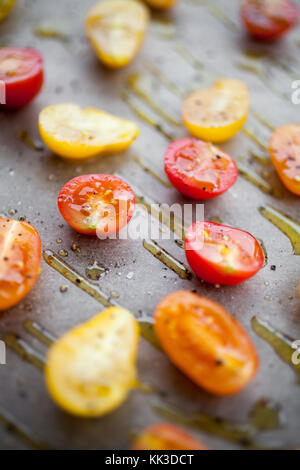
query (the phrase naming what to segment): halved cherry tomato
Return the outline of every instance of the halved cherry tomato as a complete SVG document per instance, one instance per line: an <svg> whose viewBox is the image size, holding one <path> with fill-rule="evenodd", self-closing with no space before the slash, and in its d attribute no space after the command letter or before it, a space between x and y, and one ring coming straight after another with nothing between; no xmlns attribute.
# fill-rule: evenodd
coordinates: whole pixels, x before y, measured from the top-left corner
<svg viewBox="0 0 300 470"><path fill-rule="evenodd" d="M0 22L7 17L13 8L15 3L15 0L0 0Z"/></svg>
<svg viewBox="0 0 300 470"><path fill-rule="evenodd" d="M199 296L189 291L179 291L166 296L158 305L154 314L155 330L163 348L173 363L194 382L208 391L217 395L230 395L241 391L255 375L259 362L255 348L241 325L219 304L207 298Z"/></svg>
<svg viewBox="0 0 300 470"><path fill-rule="evenodd" d="M145 35L149 20L149 12L147 6L135 0L105 0L95 4L88 12L85 23L86 34L99 59L107 66L114 68L119 68L125 66L134 59L141 47Z"/></svg>
<svg viewBox="0 0 300 470"><path fill-rule="evenodd" d="M139 338L139 326L133 315L129 311L119 307L110 307L85 323L70 330L52 345L48 353L45 372L46 383L50 394L55 402L66 411L72 414L83 417L95 417L103 415L115 409L123 403L131 389L137 384L136 357Z"/></svg>
<svg viewBox="0 0 300 470"><path fill-rule="evenodd" d="M216 81L210 88L202 89L193 92L185 99L182 109L182 118L184 124L193 136L212 142L225 142L234 136L242 127L247 117L249 105L249 96L247 87L242 81L223 78Z"/></svg>
<svg viewBox="0 0 300 470"><path fill-rule="evenodd" d="M132 449L137 450L207 450L206 446L199 440L195 438L190 434L178 427L167 423L157 423L144 429L134 441L133 444Z"/></svg>
<svg viewBox="0 0 300 470"><path fill-rule="evenodd" d="M297 24L299 15L297 6L289 0L244 0L241 6L240 15L245 27L250 35L259 40L274 40L280 37Z"/></svg>
<svg viewBox="0 0 300 470"><path fill-rule="evenodd" d="M34 285L40 272L41 254L41 241L38 233L34 227L26 222L21 222L0 217L0 311L5 310L14 306L27 295Z"/></svg>
<svg viewBox="0 0 300 470"><path fill-rule="evenodd" d="M185 247L185 252L189 265L199 278L212 284L229 285L234 285L243 282L256 274L263 266L265 261L263 251L258 241L249 233L239 229L211 222L199 221L191 225L186 232Z"/></svg>
<svg viewBox="0 0 300 470"><path fill-rule="evenodd" d="M0 109L18 109L28 104L39 92L42 86L44 77L43 66L43 60L41 54L37 51L32 49L12 48L0 48L0 81L4 82L5 86L5 104L0 104Z"/></svg>
<svg viewBox="0 0 300 470"><path fill-rule="evenodd" d="M145 0L148 5L153 8L156 9L164 10L174 6L177 2L178 4L178 0Z"/></svg>
<svg viewBox="0 0 300 470"><path fill-rule="evenodd" d="M165 154L164 160L166 173L171 182L179 192L188 197L200 200L210 199L219 196L229 189L236 181L238 176L238 169L233 159L227 154L210 143L205 142L192 138L185 138L176 141L169 146Z"/></svg>
<svg viewBox="0 0 300 470"><path fill-rule="evenodd" d="M131 121L115 117L109 113L91 108L82 109L78 106L73 104L60 104L47 107L42 110L39 116L39 128L41 137L47 146L55 153L65 158L76 159L85 159L101 155L105 153L123 151L128 148L138 135L139 130L136 124Z"/></svg>
<svg viewBox="0 0 300 470"><path fill-rule="evenodd" d="M285 186L293 193L300 196L300 125L292 124L288 124L280 127L274 131L271 137L269 145L269 149L272 161L279 176Z"/></svg>
<svg viewBox="0 0 300 470"><path fill-rule="evenodd" d="M120 178L112 175L99 174L82 175L74 178L64 185L58 196L58 207L61 214L71 227L80 233L102 237L107 237L117 232L129 222L134 212L135 206L135 196L130 186Z"/></svg>

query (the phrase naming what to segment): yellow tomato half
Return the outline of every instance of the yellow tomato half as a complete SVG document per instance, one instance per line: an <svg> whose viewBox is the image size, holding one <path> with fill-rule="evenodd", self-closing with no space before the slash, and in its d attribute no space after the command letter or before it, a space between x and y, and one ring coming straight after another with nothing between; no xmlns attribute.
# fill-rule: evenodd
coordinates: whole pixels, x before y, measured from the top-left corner
<svg viewBox="0 0 300 470"><path fill-rule="evenodd" d="M55 153L63 157L73 159L81 159L90 158L108 152L118 152L127 149L136 138L139 132L137 125L130 121L116 117L106 112L90 108L81 109L79 106L72 104L58 104L44 108L39 115L39 128L41 137L46 145Z"/></svg>
<svg viewBox="0 0 300 470"><path fill-rule="evenodd" d="M135 58L142 44L146 31L149 20L149 12L147 7L143 4L135 0L105 0L96 4L88 11L85 22L85 26L86 34L99 59L106 65L113 68L117 68L125 66Z"/></svg>
<svg viewBox="0 0 300 470"><path fill-rule="evenodd" d="M248 115L249 99L248 88L244 83L238 80L230 79L218 79L211 88L197 90L189 95L184 102L182 112L182 116L184 124L192 135L207 141L216 142L225 142L234 136L242 127Z"/></svg>
<svg viewBox="0 0 300 470"><path fill-rule="evenodd" d="M145 0L148 5L153 8L158 9L164 10L169 8L176 4L179 1L177 0Z"/></svg>
<svg viewBox="0 0 300 470"><path fill-rule="evenodd" d="M82 417L95 417L103 415L117 408L126 398L129 392L136 384L136 358L139 335L139 325L131 313L123 308L111 307L96 316L87 322L74 328L61 337L50 349L48 353L45 374L47 387L54 401L67 412Z"/></svg>
<svg viewBox="0 0 300 470"><path fill-rule="evenodd" d="M15 3L15 0L0 0L0 22L7 17L13 8Z"/></svg>

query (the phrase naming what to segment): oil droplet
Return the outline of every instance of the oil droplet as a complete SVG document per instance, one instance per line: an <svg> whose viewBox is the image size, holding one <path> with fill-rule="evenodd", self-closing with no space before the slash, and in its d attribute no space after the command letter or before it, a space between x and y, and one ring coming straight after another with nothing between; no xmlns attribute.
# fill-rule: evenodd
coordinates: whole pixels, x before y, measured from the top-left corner
<svg viewBox="0 0 300 470"><path fill-rule="evenodd" d="M73 252L78 253L82 250L81 249L79 245L75 243L72 243L71 248Z"/></svg>
<svg viewBox="0 0 300 470"><path fill-rule="evenodd" d="M58 252L60 256L65 257L69 256L68 255L68 254L67 250L64 249L60 249Z"/></svg>
<svg viewBox="0 0 300 470"><path fill-rule="evenodd" d="M26 130L19 130L16 135L19 140L20 140L25 144L32 149L36 151L43 151L44 149L44 147L41 142L35 140L34 141Z"/></svg>
<svg viewBox="0 0 300 470"><path fill-rule="evenodd" d="M300 381L300 364L293 364L292 357L296 350L292 347L294 340L280 331L271 326L268 322L262 320L257 317L253 317L251 322L253 330L273 348L282 360L288 364L294 371L298 376L298 381Z"/></svg>
<svg viewBox="0 0 300 470"><path fill-rule="evenodd" d="M126 276L126 278L130 280L131 279L133 278L134 274L133 272L129 272Z"/></svg>
<svg viewBox="0 0 300 470"><path fill-rule="evenodd" d="M97 262L98 261L93 261L86 269L86 274L88 278L94 281L98 281L105 273L107 270L102 264Z"/></svg>
<svg viewBox="0 0 300 470"><path fill-rule="evenodd" d="M63 243L62 242L62 240L63 239L60 238L56 239L56 243L59 244Z"/></svg>
<svg viewBox="0 0 300 470"><path fill-rule="evenodd" d="M46 21L34 27L33 31L35 35L40 37L42 38L46 38L59 40L64 42L68 40L68 36L67 32L63 29L61 25L57 24L57 22L50 22Z"/></svg>
<svg viewBox="0 0 300 470"><path fill-rule="evenodd" d="M261 214L283 232L290 240L293 247L294 253L296 255L300 255L300 224L288 216L270 206L260 207L259 210Z"/></svg>
<svg viewBox="0 0 300 470"><path fill-rule="evenodd" d="M119 299L119 295L118 292L114 291L111 291L110 293L110 297L113 298L117 299L118 297Z"/></svg>
<svg viewBox="0 0 300 470"><path fill-rule="evenodd" d="M50 346L56 341L55 337L51 335L48 331L36 322L36 321L30 319L24 322L24 329L33 336L37 338L40 342L49 347Z"/></svg>
<svg viewBox="0 0 300 470"><path fill-rule="evenodd" d="M170 269L174 271L181 279L186 279L190 280L193 276L192 272L182 263L158 245L155 241L151 240L144 239L143 244L144 248L150 252L153 256L159 260Z"/></svg>
<svg viewBox="0 0 300 470"><path fill-rule="evenodd" d="M68 288L69 287L65 285L61 285L60 288L60 292L63 293L67 292Z"/></svg>

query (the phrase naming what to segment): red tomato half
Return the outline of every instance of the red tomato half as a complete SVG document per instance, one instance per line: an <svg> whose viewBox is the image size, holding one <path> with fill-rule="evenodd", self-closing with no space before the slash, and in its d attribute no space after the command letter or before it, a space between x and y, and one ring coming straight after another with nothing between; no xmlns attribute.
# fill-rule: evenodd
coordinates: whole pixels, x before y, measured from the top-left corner
<svg viewBox="0 0 300 470"><path fill-rule="evenodd" d="M261 247L258 241L249 233L239 229L211 222L199 221L190 226L186 233L185 246L186 257L190 266L198 277L212 284L233 285L240 283L248 279L257 273L264 266L264 255Z"/></svg>
<svg viewBox="0 0 300 470"><path fill-rule="evenodd" d="M242 21L250 35L257 39L264 40L270 40L277 39L298 23L299 9L289 0L244 0L242 3L240 12Z"/></svg>
<svg viewBox="0 0 300 470"><path fill-rule="evenodd" d="M5 104L0 104L0 109L18 109L26 105L37 95L41 88L43 83L43 60L41 54L35 50L31 49L13 48L0 48L0 81L5 82Z"/></svg>
<svg viewBox="0 0 300 470"><path fill-rule="evenodd" d="M68 222L70 226L80 233L102 237L107 237L117 232L127 224L133 215L135 207L135 196L130 186L120 178L112 175L100 174L91 174L76 177L69 181L61 190L58 197L58 207L63 218Z"/></svg>
<svg viewBox="0 0 300 470"><path fill-rule="evenodd" d="M165 171L171 182L179 192L188 197L193 199L202 200L210 199L219 196L229 189L236 181L238 174L237 166L231 157L210 143L193 138L185 138L176 141L169 146L165 153L164 161L165 163Z"/></svg>
<svg viewBox="0 0 300 470"><path fill-rule="evenodd" d="M15 305L23 298L27 295L35 283L40 272L41 252L41 243L39 235L33 226L25 222L20 222L10 219L0 218L0 310L5 310Z"/></svg>

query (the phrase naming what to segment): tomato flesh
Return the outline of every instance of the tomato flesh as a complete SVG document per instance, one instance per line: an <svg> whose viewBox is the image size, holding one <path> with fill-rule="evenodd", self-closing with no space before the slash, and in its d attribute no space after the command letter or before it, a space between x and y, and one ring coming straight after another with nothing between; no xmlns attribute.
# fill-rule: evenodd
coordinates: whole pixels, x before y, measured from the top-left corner
<svg viewBox="0 0 300 470"><path fill-rule="evenodd" d="M269 149L272 161L279 176L285 186L293 193L300 196L300 125L292 124L287 124L276 129L272 134L269 145Z"/></svg>
<svg viewBox="0 0 300 470"><path fill-rule="evenodd" d="M135 207L135 196L130 186L121 179L113 175L97 174L77 176L69 181L61 190L58 197L58 207L62 216L69 224L73 228L80 233L102 237L107 237L117 232L127 224L133 215Z"/></svg>
<svg viewBox="0 0 300 470"><path fill-rule="evenodd" d="M41 252L41 242L38 232L29 224L25 222L20 222L10 219L0 218L0 310L5 310L14 306L23 298L27 295L34 285L40 272Z"/></svg>
<svg viewBox="0 0 300 470"><path fill-rule="evenodd" d="M234 161L230 156L211 144L194 138L185 138L176 141L169 146L165 154L164 160L165 170L168 177L177 190L189 198L201 200L210 199L218 196L222 194L226 191L235 183L238 176L238 170Z"/></svg>
<svg viewBox="0 0 300 470"><path fill-rule="evenodd" d="M0 109L18 109L28 104L39 92L42 86L44 77L43 68L43 60L41 54L33 49L11 48L0 48L0 81L4 82L5 86L5 103L0 105Z"/></svg>
<svg viewBox="0 0 300 470"><path fill-rule="evenodd" d="M138 450L207 450L207 449L202 442L195 438L190 434L175 426L167 423L158 423L144 429L140 435L135 440L131 449Z"/></svg>
<svg viewBox="0 0 300 470"><path fill-rule="evenodd" d="M211 300L188 291L178 291L166 296L158 305L154 314L155 330L163 348L173 363L194 382L201 387L214 394L222 396L230 395L241 391L255 375L259 362L255 348L242 327L221 305Z"/></svg>
<svg viewBox="0 0 300 470"><path fill-rule="evenodd" d="M189 264L198 277L212 284L229 285L234 285L242 282L248 279L257 273L264 266L264 256L263 251L258 241L249 233L239 229L211 222L203 221L198 221L189 227L186 234L185 245L186 256Z"/></svg>
<svg viewBox="0 0 300 470"><path fill-rule="evenodd" d="M241 18L249 34L255 38L261 40L273 40L278 38L284 34L298 23L299 12L297 6L289 0L244 0L241 7Z"/></svg>

